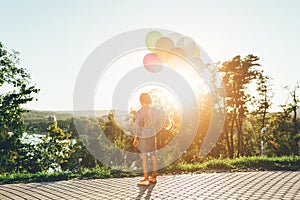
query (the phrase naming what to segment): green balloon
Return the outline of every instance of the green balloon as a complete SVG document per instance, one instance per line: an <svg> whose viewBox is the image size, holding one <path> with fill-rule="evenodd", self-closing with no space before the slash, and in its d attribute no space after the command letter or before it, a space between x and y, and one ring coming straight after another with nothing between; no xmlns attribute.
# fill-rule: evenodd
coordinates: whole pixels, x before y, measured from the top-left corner
<svg viewBox="0 0 300 200"><path fill-rule="evenodd" d="M146 45L146 46L151 52L155 53L156 52L155 45L156 47L156 42L162 37L164 36L159 32L157 31L152 31L150 32L146 35L145 41Z"/></svg>

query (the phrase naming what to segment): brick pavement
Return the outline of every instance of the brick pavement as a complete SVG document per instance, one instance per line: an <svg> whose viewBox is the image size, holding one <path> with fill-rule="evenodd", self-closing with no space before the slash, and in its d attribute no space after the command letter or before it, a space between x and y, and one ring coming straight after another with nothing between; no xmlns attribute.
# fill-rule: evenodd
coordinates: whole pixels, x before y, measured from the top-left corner
<svg viewBox="0 0 300 200"><path fill-rule="evenodd" d="M78 180L62 181L47 183L13 184L0 185L0 200L13 199L85 199L143 199L198 199L300 199L300 172L291 172L275 171L273 172L247 172L225 173L191 174L158 176L158 184L152 184L149 186L136 186L141 177L129 178L116 178L106 179L84 180Z"/></svg>

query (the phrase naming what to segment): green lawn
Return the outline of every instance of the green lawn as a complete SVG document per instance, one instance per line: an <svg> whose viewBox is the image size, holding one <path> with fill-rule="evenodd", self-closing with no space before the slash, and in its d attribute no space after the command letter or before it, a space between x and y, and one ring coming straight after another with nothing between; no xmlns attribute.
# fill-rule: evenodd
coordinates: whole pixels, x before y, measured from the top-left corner
<svg viewBox="0 0 300 200"><path fill-rule="evenodd" d="M270 171L274 170L274 171L278 170L289 171L296 171L300 170L300 157L289 157L285 156L283 157L243 157L232 159L210 159L201 163L180 163L174 164L166 168L164 172L176 172L174 173L183 172L223 172L246 171Z"/></svg>

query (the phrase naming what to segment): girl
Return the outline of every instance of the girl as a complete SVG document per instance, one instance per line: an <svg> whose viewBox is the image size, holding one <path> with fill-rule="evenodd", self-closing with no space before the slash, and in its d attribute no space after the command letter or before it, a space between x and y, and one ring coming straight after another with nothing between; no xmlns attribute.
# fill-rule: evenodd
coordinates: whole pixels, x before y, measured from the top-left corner
<svg viewBox="0 0 300 200"><path fill-rule="evenodd" d="M133 144L136 148L138 147L141 152L142 156L142 163L144 175L144 179L138 184L146 186L152 183L156 183L157 160L156 151L156 134L155 125L157 118L157 108L151 107L152 101L151 96L147 93L142 93L140 96L140 102L142 107L137 111L135 121L135 136ZM148 170L148 157L151 156L153 167L152 175L149 179Z"/></svg>

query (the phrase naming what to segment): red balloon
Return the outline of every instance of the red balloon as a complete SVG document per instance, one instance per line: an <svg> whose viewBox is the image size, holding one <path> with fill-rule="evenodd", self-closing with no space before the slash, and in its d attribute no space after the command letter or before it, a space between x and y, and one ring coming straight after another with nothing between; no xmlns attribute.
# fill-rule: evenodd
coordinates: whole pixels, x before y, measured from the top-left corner
<svg viewBox="0 0 300 200"><path fill-rule="evenodd" d="M156 73L159 72L162 68L162 63L163 63L161 59L155 54L153 53L148 53L150 54L145 55L143 61L144 67L150 72Z"/></svg>

